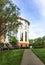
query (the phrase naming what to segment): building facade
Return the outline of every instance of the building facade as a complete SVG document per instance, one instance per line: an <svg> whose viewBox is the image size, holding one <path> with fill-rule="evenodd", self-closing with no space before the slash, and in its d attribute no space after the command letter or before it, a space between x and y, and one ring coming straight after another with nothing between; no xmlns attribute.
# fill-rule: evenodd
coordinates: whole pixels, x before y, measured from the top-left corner
<svg viewBox="0 0 45 65"><path fill-rule="evenodd" d="M29 21L26 20L26 19L19 17L18 16L18 21L22 23L23 24L19 26L17 35L16 35L18 40L18 45L23 47L27 46L25 47L29 46L29 25L30 25ZM9 38L6 34L6 38L5 40L4 35L0 37L0 41L5 42L9 42L8 38ZM15 35L15 33L12 32L11 34Z"/></svg>
<svg viewBox="0 0 45 65"><path fill-rule="evenodd" d="M17 35L18 41L18 45L23 47L27 46L25 47L29 46L29 25L30 25L29 21L26 20L26 19L19 17L19 21L23 24L18 28L18 34Z"/></svg>

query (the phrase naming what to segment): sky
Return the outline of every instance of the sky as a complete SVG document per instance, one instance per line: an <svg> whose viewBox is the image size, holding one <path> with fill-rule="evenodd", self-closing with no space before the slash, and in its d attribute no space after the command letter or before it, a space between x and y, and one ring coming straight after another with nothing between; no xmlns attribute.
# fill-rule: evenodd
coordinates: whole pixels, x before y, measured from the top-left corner
<svg viewBox="0 0 45 65"><path fill-rule="evenodd" d="M12 0L14 4L16 4L20 9L20 16L26 19L30 22L29 33L29 38L32 39L39 37L41 37L45 35L45 0Z"/></svg>

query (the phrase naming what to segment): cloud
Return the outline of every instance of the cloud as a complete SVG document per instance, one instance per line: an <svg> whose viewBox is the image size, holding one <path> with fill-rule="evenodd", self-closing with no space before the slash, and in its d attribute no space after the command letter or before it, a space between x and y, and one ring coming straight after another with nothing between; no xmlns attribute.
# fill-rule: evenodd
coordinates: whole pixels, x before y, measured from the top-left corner
<svg viewBox="0 0 45 65"><path fill-rule="evenodd" d="M30 30L29 37L29 39L34 39L39 37L43 37L45 33L45 32L41 31L43 32L36 32L35 30L35 32L32 30Z"/></svg>
<svg viewBox="0 0 45 65"><path fill-rule="evenodd" d="M33 32L35 31L30 30L29 35L29 39L33 39L37 37L39 36L35 33Z"/></svg>
<svg viewBox="0 0 45 65"><path fill-rule="evenodd" d="M40 13L43 17L44 15L45 17L45 0L34 0L32 1L36 4L34 5L37 5L38 9L39 7Z"/></svg>
<svg viewBox="0 0 45 65"><path fill-rule="evenodd" d="M45 35L45 26L44 22L39 23L39 22L35 24L31 24L30 27L29 38L31 39L34 38L32 39L39 37L41 37Z"/></svg>
<svg viewBox="0 0 45 65"><path fill-rule="evenodd" d="M30 24L29 38L35 38L40 37L45 35L45 0L12 0L15 4L16 2L17 7L18 5L19 7L21 10L20 9L21 13L21 17L25 18L25 19L29 20Z"/></svg>

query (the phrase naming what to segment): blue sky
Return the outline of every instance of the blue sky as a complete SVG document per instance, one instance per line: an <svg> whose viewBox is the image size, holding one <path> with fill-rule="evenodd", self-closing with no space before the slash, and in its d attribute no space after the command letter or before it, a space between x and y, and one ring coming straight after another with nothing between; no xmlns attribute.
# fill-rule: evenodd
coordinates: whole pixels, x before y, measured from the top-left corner
<svg viewBox="0 0 45 65"><path fill-rule="evenodd" d="M20 8L20 14L21 12L20 16L28 20L30 23L29 36L30 39L44 36L45 34L45 0L12 0L14 3L15 4Z"/></svg>

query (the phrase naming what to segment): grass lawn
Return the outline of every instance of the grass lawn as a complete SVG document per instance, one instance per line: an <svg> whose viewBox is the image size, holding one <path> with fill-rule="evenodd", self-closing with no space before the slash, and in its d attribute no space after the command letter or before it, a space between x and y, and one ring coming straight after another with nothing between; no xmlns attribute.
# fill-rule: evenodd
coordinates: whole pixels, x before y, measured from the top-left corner
<svg viewBox="0 0 45 65"><path fill-rule="evenodd" d="M45 48L41 49L32 49L33 52L39 57L41 61L45 64Z"/></svg>
<svg viewBox="0 0 45 65"><path fill-rule="evenodd" d="M12 50L0 52L0 65L20 65L22 58L24 50L22 49L18 49L16 50Z"/></svg>

